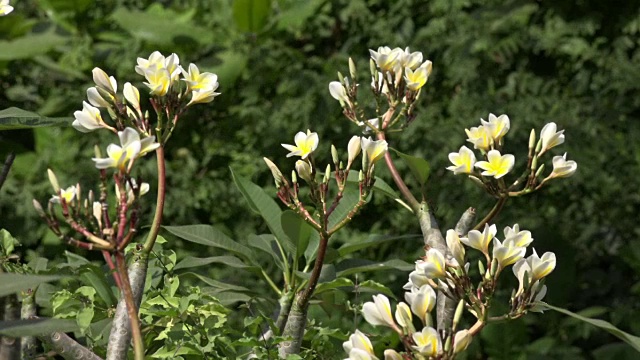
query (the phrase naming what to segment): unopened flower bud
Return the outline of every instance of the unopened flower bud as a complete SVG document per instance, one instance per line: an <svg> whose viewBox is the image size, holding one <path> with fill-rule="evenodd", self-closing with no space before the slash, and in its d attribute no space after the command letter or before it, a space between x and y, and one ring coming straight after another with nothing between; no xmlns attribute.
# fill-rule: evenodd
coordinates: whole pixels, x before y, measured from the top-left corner
<svg viewBox="0 0 640 360"><path fill-rule="evenodd" d="M351 57L349 57L349 67L350 75L352 79L356 79L356 75L357 73L355 64Z"/></svg>
<svg viewBox="0 0 640 360"><path fill-rule="evenodd" d="M40 203L35 199L33 199L33 205L35 209L39 216L44 217L46 216L44 211Z"/></svg>
<svg viewBox="0 0 640 360"><path fill-rule="evenodd" d="M484 183L478 178L475 176L469 176L469 180L470 179L477 185L481 188L484 189L485 187Z"/></svg>
<svg viewBox="0 0 640 360"><path fill-rule="evenodd" d="M278 168L272 161L265 157L263 159L272 173L272 175L274 178L276 187L279 188L283 185L284 181L283 180L284 178L281 172Z"/></svg>
<svg viewBox="0 0 640 360"><path fill-rule="evenodd" d="M345 83L344 76L340 73L342 72L337 71L339 72L337 72L338 78L341 84L345 85Z"/></svg>
<svg viewBox="0 0 640 360"><path fill-rule="evenodd" d="M530 134L528 147L529 147L530 150L534 150L533 149L536 143L536 134L535 129L532 129Z"/></svg>
<svg viewBox="0 0 640 360"><path fill-rule="evenodd" d="M542 139L539 139L536 145L535 152L538 153L539 153L542 147Z"/></svg>
<svg viewBox="0 0 640 360"><path fill-rule="evenodd" d="M372 59L370 59L370 72L373 78L376 79L377 79L378 70L377 69L375 61Z"/></svg>
<svg viewBox="0 0 640 360"><path fill-rule="evenodd" d="M336 148L332 143L331 148L331 152L332 158L334 165L336 165L340 162L339 161L338 153Z"/></svg>
<svg viewBox="0 0 640 360"><path fill-rule="evenodd" d="M295 184L297 183L297 178L295 170L292 170L291 179L292 179L292 183Z"/></svg>
<svg viewBox="0 0 640 360"><path fill-rule="evenodd" d="M457 332L454 337L454 353L458 353L463 351L467 348L470 343L472 338L468 330L466 329Z"/></svg>
<svg viewBox="0 0 640 360"><path fill-rule="evenodd" d="M460 321L464 311L464 307L465 303L463 299L461 299L458 304L456 310L454 314L453 323L453 328L455 329Z"/></svg>
<svg viewBox="0 0 640 360"><path fill-rule="evenodd" d="M94 154L96 158L102 158L102 154L100 149L98 145L95 145L94 148Z"/></svg>
<svg viewBox="0 0 640 360"><path fill-rule="evenodd" d="M542 173L545 167L545 164L542 164L537 170L535 174L535 176L536 178L540 176Z"/></svg>
<svg viewBox="0 0 640 360"><path fill-rule="evenodd" d="M538 157L537 155L534 155L531 165L531 169L533 170L537 169L537 165Z"/></svg>
<svg viewBox="0 0 640 360"><path fill-rule="evenodd" d="M478 262L478 267L480 275L483 276L485 273L485 269L484 265L480 259Z"/></svg>
<svg viewBox="0 0 640 360"><path fill-rule="evenodd" d="M47 171L49 180L53 188L55 193L59 193L60 189L60 187L57 178L54 173L51 169L48 169Z"/></svg>
<svg viewBox="0 0 640 360"><path fill-rule="evenodd" d="M490 275L492 276L497 273L499 262L498 264L498 259L494 258L491 263Z"/></svg>
<svg viewBox="0 0 640 360"><path fill-rule="evenodd" d="M355 159L360 153L361 149L361 138L358 136L353 136L350 140L348 144L348 162L347 167L351 168L351 165Z"/></svg>
<svg viewBox="0 0 640 360"><path fill-rule="evenodd" d="M312 169L310 164L306 161L302 160L298 160L295 165L295 167L299 177L300 177L308 183L312 183L313 179L312 174Z"/></svg>
<svg viewBox="0 0 640 360"><path fill-rule="evenodd" d="M360 170L359 173L358 177L358 181L360 182L364 181L364 175L362 170Z"/></svg>
<svg viewBox="0 0 640 360"><path fill-rule="evenodd" d="M331 171L331 167L328 163L324 174L323 184L324 182L325 184L329 182Z"/></svg>

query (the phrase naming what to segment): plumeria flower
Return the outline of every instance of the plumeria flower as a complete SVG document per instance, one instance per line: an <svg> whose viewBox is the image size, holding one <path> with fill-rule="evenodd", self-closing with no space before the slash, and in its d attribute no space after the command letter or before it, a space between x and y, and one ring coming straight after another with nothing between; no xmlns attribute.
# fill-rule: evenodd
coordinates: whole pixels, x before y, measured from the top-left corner
<svg viewBox="0 0 640 360"><path fill-rule="evenodd" d="M55 203L61 203L61 199L65 202L63 203L69 204L73 201L77 194L77 190L76 186L71 186L66 189L60 189L59 195L54 195L50 200L50 202Z"/></svg>
<svg viewBox="0 0 640 360"><path fill-rule="evenodd" d="M151 95L163 96L167 94L171 84L171 76L169 71L166 68L152 69L151 68L146 70L144 75L147 81L143 83L150 89Z"/></svg>
<svg viewBox="0 0 640 360"><path fill-rule="evenodd" d="M459 266L461 266L464 264L465 250L461 243L459 235L455 230L449 229L446 234L446 243L449 250Z"/></svg>
<svg viewBox="0 0 640 360"><path fill-rule="evenodd" d="M399 64L404 68L408 68L414 70L420 66L422 62L423 58L423 54L418 51L411 53L408 46L405 50L400 52L399 57Z"/></svg>
<svg viewBox="0 0 640 360"><path fill-rule="evenodd" d="M158 148L161 145L155 142L155 136L150 136L141 140L137 131L132 128L125 128L125 130L118 132L121 145L111 144L107 147L107 158L93 158L92 160L96 162L96 167L99 169L104 169L114 167L124 170L126 162L133 160L145 154Z"/></svg>
<svg viewBox="0 0 640 360"><path fill-rule="evenodd" d="M360 349L355 348L350 351L349 356L346 360L377 360L378 358L371 355Z"/></svg>
<svg viewBox="0 0 640 360"><path fill-rule="evenodd" d="M421 332L415 332L412 336L413 340L416 345L412 347L422 355L428 357L435 356L441 351L442 347L441 340L437 332L434 328L429 327L425 327Z"/></svg>
<svg viewBox="0 0 640 360"><path fill-rule="evenodd" d="M475 164L475 167L485 170L481 174L484 176L492 176L497 179L502 177L512 170L515 162L515 157L510 154L501 155L498 150L492 150L488 152L487 157L488 161L480 161Z"/></svg>
<svg viewBox="0 0 640 360"><path fill-rule="evenodd" d="M303 160L298 160L295 164L295 168L297 173L299 177L306 181L308 183L313 183L312 168L311 166L307 161Z"/></svg>
<svg viewBox="0 0 640 360"><path fill-rule="evenodd" d="M148 59L137 57L137 66L135 66L135 71L139 74L144 76L146 71L150 69L155 70L165 67L165 57L158 51L154 51L149 57Z"/></svg>
<svg viewBox="0 0 640 360"><path fill-rule="evenodd" d="M125 186L127 194L127 205L131 205L135 199L135 196L131 185L127 181ZM142 182L139 188L139 197L149 192L150 186L148 183ZM119 203L121 194L120 193L119 188L116 184L115 189L116 202ZM137 186L135 179L131 179L131 183L135 186Z"/></svg>
<svg viewBox="0 0 640 360"><path fill-rule="evenodd" d="M384 351L384 360L403 360L403 357L396 351L392 349L388 349Z"/></svg>
<svg viewBox="0 0 640 360"><path fill-rule="evenodd" d="M110 103L101 96L97 88L98 87L91 87L87 89L87 97L90 104L96 107L105 107L107 108L111 106L111 103Z"/></svg>
<svg viewBox="0 0 640 360"><path fill-rule="evenodd" d="M281 144L284 148L290 151L287 157L295 156L299 156L303 159L305 159L317 148L319 141L318 134L309 130L308 129L306 134L303 132L299 132L295 135L294 139L295 145Z"/></svg>
<svg viewBox="0 0 640 360"><path fill-rule="evenodd" d="M418 67L415 71L410 68L409 67L405 68L405 79L407 83L407 88L413 91L417 91L418 90L425 85L427 81L432 69L432 65L431 61L426 61L422 66Z"/></svg>
<svg viewBox="0 0 640 360"><path fill-rule="evenodd" d="M195 64L191 63L189 66L188 71L182 70L182 73L184 77L183 79L187 84L189 90L194 90L212 88L217 88L219 85L217 79L217 75L212 73L206 72L201 73L198 68Z"/></svg>
<svg viewBox="0 0 640 360"><path fill-rule="evenodd" d="M410 329L412 326L412 315L411 310L407 304L403 302L399 302L396 307L395 318L398 324L404 329Z"/></svg>
<svg viewBox="0 0 640 360"><path fill-rule="evenodd" d="M357 125L363 128L363 134L368 134L372 132L371 126L376 129L380 128L379 127L380 121L378 118L374 118L366 121L370 126L366 125L365 126L365 122L361 121L357 123Z"/></svg>
<svg viewBox="0 0 640 360"><path fill-rule="evenodd" d="M348 355L349 353L349 359L352 359L352 355L353 350L359 350L364 353L368 355L370 359L377 359L373 351L373 347L371 342L367 336L358 330L356 330L355 333L350 336L348 341L343 343L343 348ZM353 357L354 359L358 359L357 357Z"/></svg>
<svg viewBox="0 0 640 360"><path fill-rule="evenodd" d="M526 248L522 247L514 246L513 242L506 241L502 243L496 238L493 245L493 259L496 259L500 268L504 268L509 265L510 265L523 258L526 252Z"/></svg>
<svg viewBox="0 0 640 360"><path fill-rule="evenodd" d="M454 337L454 353L458 353L463 351L467 348L470 343L472 338L468 330L466 329L456 332L456 333Z"/></svg>
<svg viewBox="0 0 640 360"><path fill-rule="evenodd" d="M75 129L81 132L85 133L102 128L106 128L115 131L114 129L109 126L104 122L98 109L88 103L83 101L83 111L75 111L74 114L75 119L72 124Z"/></svg>
<svg viewBox="0 0 640 360"><path fill-rule="evenodd" d="M416 263L416 268L424 274L427 278L432 279L440 278L446 276L446 265L444 255L438 250L434 248L430 248L426 253L424 260L418 260Z"/></svg>
<svg viewBox="0 0 640 360"><path fill-rule="evenodd" d="M388 86L387 85L384 81L384 75L381 73L377 73L377 78L372 78L371 86L375 91L379 90L383 95L387 95L389 92Z"/></svg>
<svg viewBox="0 0 640 360"><path fill-rule="evenodd" d="M417 269L417 263L416 265L416 270L412 271L409 275L409 281L403 287L403 289L408 290L417 289L424 285L429 283L429 277L425 276L423 272Z"/></svg>
<svg viewBox="0 0 640 360"><path fill-rule="evenodd" d="M518 294L524 290L525 280L525 274L529 284L532 284L546 276L554 270L556 265L556 258L554 253L550 252L544 253L542 257L539 257L533 248L533 254L527 258L518 260L513 266L513 272L519 282L519 287Z"/></svg>
<svg viewBox="0 0 640 360"><path fill-rule="evenodd" d="M197 90L192 91L192 95L191 99L187 105L188 106L194 104L203 103L207 103L213 101L216 96L221 94L215 91L218 86L217 81L215 87L205 88Z"/></svg>
<svg viewBox="0 0 640 360"><path fill-rule="evenodd" d="M523 247L527 247L533 240L531 232L527 230L523 230L521 231L518 224L514 224L513 228L508 226L504 228L505 243L510 241L514 246Z"/></svg>
<svg viewBox="0 0 640 360"><path fill-rule="evenodd" d="M466 236L459 239L464 244L468 246L478 250L484 253L484 254L488 254L488 248L490 243L495 236L497 229L495 224L491 225L486 224L482 233L477 230L471 230Z"/></svg>
<svg viewBox="0 0 640 360"><path fill-rule="evenodd" d="M348 144L348 159L347 168L350 168L351 165L357 156L360 154L361 150L361 138L358 136L353 136L350 140Z"/></svg>
<svg viewBox="0 0 640 360"><path fill-rule="evenodd" d="M263 159L267 165L273 176L275 181L276 187L279 188L284 182L284 177L282 173L276 165L269 159L265 157L263 157Z"/></svg>
<svg viewBox="0 0 640 360"><path fill-rule="evenodd" d="M384 71L390 71L394 69L398 63L401 56L402 50L398 48L392 50L388 47L379 47L377 51L369 49L371 57L375 62L380 69Z"/></svg>
<svg viewBox="0 0 640 360"><path fill-rule="evenodd" d="M473 127L470 129L464 129L468 137L467 141L472 143L476 149L479 149L484 151L488 151L492 147L493 143L493 139L491 135L487 129L483 126Z"/></svg>
<svg viewBox="0 0 640 360"><path fill-rule="evenodd" d="M436 303L436 293L430 285L426 284L416 288L412 288L410 292L405 292L405 299L410 305L412 311L422 322L425 326L427 323L427 318Z"/></svg>
<svg viewBox="0 0 640 360"><path fill-rule="evenodd" d="M491 113L489 116L488 121L481 119L482 126L484 127L495 143L498 143L502 138L508 132L510 128L510 121L508 116L503 114L498 117Z"/></svg>
<svg viewBox="0 0 640 360"><path fill-rule="evenodd" d="M453 165L448 167L447 166L447 170L453 171L454 175L461 174L469 174L473 173L474 166L476 162L476 158L474 152L465 146L462 146L457 153L453 152L448 155L449 159Z"/></svg>
<svg viewBox="0 0 640 360"><path fill-rule="evenodd" d="M547 308L538 304L539 302L543 300L547 293L547 286L543 285L537 293L533 301L534 305L528 311L543 313Z"/></svg>
<svg viewBox="0 0 640 360"><path fill-rule="evenodd" d="M392 328L396 328L396 325L393 319L389 299L385 295L380 294L376 295L373 295L373 302L366 302L363 306L362 310L365 320L370 324L376 326L380 325L383 326L387 326Z"/></svg>
<svg viewBox="0 0 640 360"><path fill-rule="evenodd" d="M4 16L12 12L15 9L9 4L9 0L0 0L0 16Z"/></svg>
<svg viewBox="0 0 640 360"><path fill-rule="evenodd" d="M130 83L128 82L124 84L123 93L124 96L127 103L139 112L141 112L140 103L140 97L139 90L134 86Z"/></svg>
<svg viewBox="0 0 640 360"><path fill-rule="evenodd" d="M371 137L368 138L362 137L361 140L363 154L368 157L368 162L369 166L371 166L385 155L388 150L388 143L384 140L379 140L373 141Z"/></svg>
<svg viewBox="0 0 640 360"><path fill-rule="evenodd" d="M113 76L109 77L106 72L96 66L92 71L93 79L97 87L107 92L112 96L116 96L117 86L117 81Z"/></svg>
<svg viewBox="0 0 640 360"><path fill-rule="evenodd" d="M577 168L577 163L572 160L567 161L566 158L566 153L561 156L554 156L552 160L553 168L552 173L548 177L549 179L554 178L563 178L572 176L576 172Z"/></svg>
<svg viewBox="0 0 640 360"><path fill-rule="evenodd" d="M553 122L552 122L545 125L541 131L540 137L541 143L541 148L540 155L550 149L563 143L565 139L564 130L557 131L557 125Z"/></svg>
<svg viewBox="0 0 640 360"><path fill-rule="evenodd" d="M341 102L341 104L349 104L350 102L345 88L341 82L336 81L332 81L329 85L329 90L332 97L337 100Z"/></svg>

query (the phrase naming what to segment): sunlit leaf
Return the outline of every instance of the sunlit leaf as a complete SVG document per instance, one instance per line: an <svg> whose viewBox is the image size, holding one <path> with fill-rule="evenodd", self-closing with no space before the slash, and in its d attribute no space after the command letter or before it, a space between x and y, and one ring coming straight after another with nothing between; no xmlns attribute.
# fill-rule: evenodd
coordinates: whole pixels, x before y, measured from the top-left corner
<svg viewBox="0 0 640 360"><path fill-rule="evenodd" d="M42 116L32 112L13 107L0 111L0 130L11 130L24 129L49 126L69 126L73 120L72 118L51 118Z"/></svg>
<svg viewBox="0 0 640 360"><path fill-rule="evenodd" d="M403 153L397 150L392 148L395 153L399 155L408 166L411 172L416 179L420 185L424 185L428 179L430 172L430 166L428 162L424 159Z"/></svg>

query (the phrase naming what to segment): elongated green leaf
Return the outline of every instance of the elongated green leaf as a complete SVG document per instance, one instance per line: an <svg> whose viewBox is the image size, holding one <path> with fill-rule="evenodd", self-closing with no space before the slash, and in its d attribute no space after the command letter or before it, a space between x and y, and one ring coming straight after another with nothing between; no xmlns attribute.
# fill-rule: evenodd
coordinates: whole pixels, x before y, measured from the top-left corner
<svg viewBox="0 0 640 360"><path fill-rule="evenodd" d="M13 253L15 246L19 245L18 241L5 229L1 229L0 232L0 249L2 249L2 252L4 256L8 256Z"/></svg>
<svg viewBox="0 0 640 360"><path fill-rule="evenodd" d="M399 197L395 190L382 179L376 176L373 188L374 192L376 192L392 198L393 199L398 199ZM356 184L359 182L358 175L357 171L351 171L347 178L347 182Z"/></svg>
<svg viewBox="0 0 640 360"><path fill-rule="evenodd" d="M362 292L381 293L386 295L396 300L395 294L389 288L382 284L371 280L367 280L357 284L358 290Z"/></svg>
<svg viewBox="0 0 640 360"><path fill-rule="evenodd" d="M163 228L179 238L196 243L223 249L233 253L245 259L251 259L253 258L251 249L235 241L216 228L210 225L187 225L183 226L164 226Z"/></svg>
<svg viewBox="0 0 640 360"><path fill-rule="evenodd" d="M304 253L309 243L309 240L314 229L299 216L294 212L290 210L282 212L281 223L284 232L296 245L296 255L299 259Z"/></svg>
<svg viewBox="0 0 640 360"><path fill-rule="evenodd" d="M262 217L265 221L270 230L277 240L284 248L288 254L292 255L296 253L296 247L285 233L281 224L281 216L282 212L280 208L273 198L265 193L262 188L245 178L234 173L232 168L231 172L234 182L247 201L251 209Z"/></svg>
<svg viewBox="0 0 640 360"><path fill-rule="evenodd" d="M357 273L393 269L404 271L409 271L413 269L414 265L398 259L389 260L384 262L374 262L369 260L359 259L350 259L340 262L336 267L338 277L342 277Z"/></svg>
<svg viewBox="0 0 640 360"><path fill-rule="evenodd" d="M356 251L375 246L379 245L383 243L394 241L405 241L418 238L422 238L422 235L413 235L390 236L380 235L372 235L364 241L361 241L346 243L338 249L339 255L342 256L352 253Z"/></svg>
<svg viewBox="0 0 640 360"><path fill-rule="evenodd" d="M51 118L42 116L32 112L13 107L0 111L0 130L12 130L50 126L69 126L73 120L72 118ZM2 48L1 43L0 48Z"/></svg>
<svg viewBox="0 0 640 360"><path fill-rule="evenodd" d="M54 281L62 278L61 276L39 275L29 275L9 273L2 273L0 276L0 297L16 293L22 290L33 288L42 283Z"/></svg>
<svg viewBox="0 0 640 360"><path fill-rule="evenodd" d="M201 275L196 273L190 272L186 272L178 275L180 278L189 277L194 277L202 281L206 284L213 288L217 289L219 291L231 291L250 292L254 291L244 287L240 286L215 280Z"/></svg>
<svg viewBox="0 0 640 360"><path fill-rule="evenodd" d="M245 269L256 269L256 267L247 264L240 259L234 256L219 256L204 258L199 258L187 256L174 267L174 270L204 266L215 263L218 264L223 264L234 268Z"/></svg>
<svg viewBox="0 0 640 360"><path fill-rule="evenodd" d="M277 246L276 241L274 236L270 234L255 235L251 234L248 239L248 245L268 254L272 257L277 266L282 270L284 270L284 266L282 257Z"/></svg>
<svg viewBox="0 0 640 360"><path fill-rule="evenodd" d="M266 24L271 11L271 0L233 0L233 14L234 20L238 29L244 32L251 32L255 33L260 31Z"/></svg>
<svg viewBox="0 0 640 360"><path fill-rule="evenodd" d="M107 276L112 277L107 273L101 271L96 267L92 265L86 265L81 268L81 278L84 282L90 286L95 289L99 297L104 301L107 306L111 307L117 305L117 300L113 291L110 285L106 282Z"/></svg>
<svg viewBox="0 0 640 360"><path fill-rule="evenodd" d="M556 311L572 317L597 327L608 332L617 337L631 346L637 351L640 352L640 337L627 333L619 329L610 323L606 321L598 319L594 319L583 316L572 312L563 308L553 306L548 304L544 302L538 302L537 304L544 308Z"/></svg>
<svg viewBox="0 0 640 360"><path fill-rule="evenodd" d="M344 287L348 287L353 288L354 284L352 280L347 278L341 277L335 279L332 281L318 284L314 293L314 295L318 295L322 293Z"/></svg>
<svg viewBox="0 0 640 360"><path fill-rule="evenodd" d="M405 154L397 150L392 148L392 150L402 158L408 166L410 170L420 185L424 185L428 179L430 172L430 166L428 162L424 159Z"/></svg>
<svg viewBox="0 0 640 360"><path fill-rule="evenodd" d="M347 216L347 215L353 208L358 202L360 197L359 192L355 186L348 184L343 196L339 204L332 213L329 218L329 229L333 228L334 226ZM371 195L369 195L368 201Z"/></svg>
<svg viewBox="0 0 640 360"><path fill-rule="evenodd" d="M244 303L254 299L254 297L241 293L229 291L219 291L213 288L204 288L201 293L211 295L219 300L222 305L228 306L238 302Z"/></svg>
<svg viewBox="0 0 640 360"><path fill-rule="evenodd" d="M0 41L0 61L6 61L31 58L38 55L44 54L66 43L69 38L59 35L52 31L38 34L31 34L9 41Z"/></svg>
<svg viewBox="0 0 640 360"><path fill-rule="evenodd" d="M71 332L79 330L79 327L75 320L69 319L43 318L36 319L19 320L9 321L0 321L0 335L15 337L33 336L40 335L50 334L54 332Z"/></svg>

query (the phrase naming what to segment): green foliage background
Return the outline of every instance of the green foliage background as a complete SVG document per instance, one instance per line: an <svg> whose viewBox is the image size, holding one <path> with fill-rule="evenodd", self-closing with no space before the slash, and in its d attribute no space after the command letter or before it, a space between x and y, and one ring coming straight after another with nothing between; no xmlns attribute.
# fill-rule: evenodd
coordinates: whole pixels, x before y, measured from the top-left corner
<svg viewBox="0 0 640 360"><path fill-rule="evenodd" d="M444 228L451 228L467 206L477 207L480 215L492 207L492 201L468 180L446 171L447 155L465 143L464 129L475 125L490 113L510 115L512 125L506 147L519 158L524 158L529 131L553 120L566 130L568 157L579 162L578 174L533 195L512 200L497 221L500 229L516 222L533 233L538 251L555 251L559 266L549 279L548 302L607 320L630 333L640 334L640 226L638 222L640 158L640 9L635 2L565 1L550 2L471 0L398 1L354 0L207 1L203 0L149 1L32 0L16 2L14 14L0 18L0 109L15 106L53 117L69 116L81 107L94 65L100 67L123 83L129 80L144 88L133 69L137 57L147 57L153 50L179 54L182 64L197 63L201 69L218 73L222 94L211 105L196 107L182 121L167 150L169 192L165 220L168 225L217 224L236 238L267 232L265 224L251 212L231 181L230 168L273 191L272 180L261 159L264 155L285 165L282 143L290 142L295 132L309 128L321 134L320 154L327 154L331 142L344 149L348 138L359 130L342 118L339 104L328 94L328 83L336 78L336 71L346 72L349 55L357 62L363 91L368 87L368 49L384 45L422 51L434 64L434 71L422 94L419 114L409 131L390 139L398 150L428 159L433 169L427 191ZM44 256L55 261L66 249L42 224L31 207L31 199L47 199L51 191L45 175L47 167L55 169L62 184L91 184L95 176L90 158L101 134L82 135L69 127L0 132L0 157L17 150L18 156L0 197L0 224L24 244L21 250L27 257ZM634 358L628 347L607 334L552 312L508 323L489 326L471 352L471 358L591 359ZM420 232L416 222L398 205L378 195L348 231L335 239L334 248L370 233L401 235ZM396 258L411 262L421 253L421 242L415 239L388 244L361 253L360 257L380 261ZM372 278L398 291L407 274L393 271L375 274ZM316 311L316 323L348 331L356 325ZM178 258L209 251L211 255L225 255L174 240ZM242 282L243 277L220 266L211 269L218 279ZM151 181L153 161L140 171ZM368 301L366 292L355 301ZM390 181L383 169L378 175Z"/></svg>

